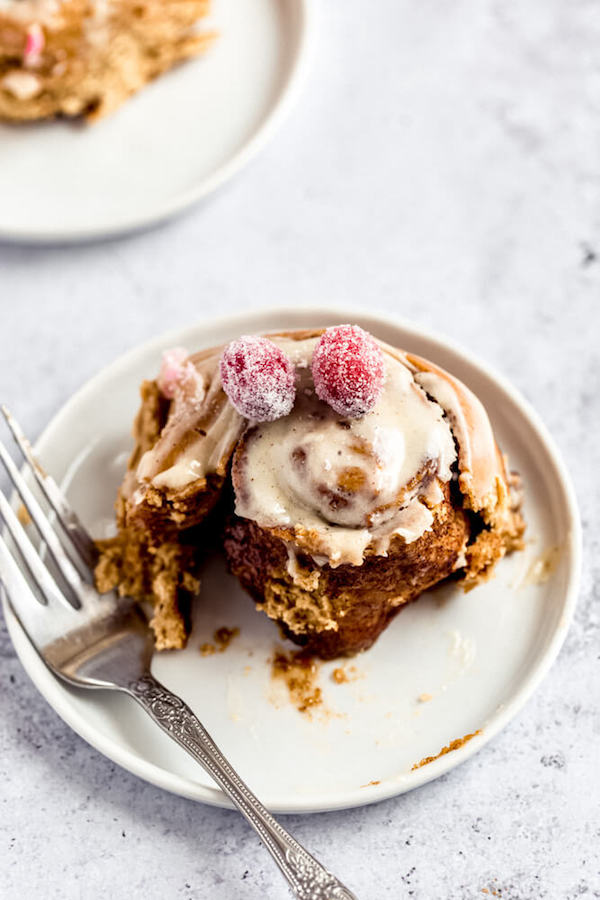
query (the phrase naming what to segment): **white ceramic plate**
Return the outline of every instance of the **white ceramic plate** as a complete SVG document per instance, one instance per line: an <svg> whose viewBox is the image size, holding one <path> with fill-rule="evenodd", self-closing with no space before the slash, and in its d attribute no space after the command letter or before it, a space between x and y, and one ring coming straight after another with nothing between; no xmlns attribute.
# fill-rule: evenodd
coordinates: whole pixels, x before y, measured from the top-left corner
<svg viewBox="0 0 600 900"><path fill-rule="evenodd" d="M0 238L41 242L78 241L114 235L153 224L180 211L215 189L242 167L271 136L296 95L305 70L311 30L313 0L216 0L205 28L218 29L218 38L201 58L186 63L163 76L127 101L116 113L91 126L65 122L18 125L0 124Z"/></svg>
<svg viewBox="0 0 600 900"><path fill-rule="evenodd" d="M524 478L527 549L502 561L493 580L466 594L454 584L436 590L401 612L371 649L353 660L360 678L345 684L335 684L330 676L337 663L322 663L319 678L327 707L310 718L298 712L270 677L269 657L282 642L275 625L258 611L216 558L206 568L202 595L196 606L193 632L186 650L155 655L152 671L191 705L249 784L270 809L281 811L316 811L370 803L411 789L453 768L483 746L517 713L550 667L564 639L576 600L580 562L580 531L576 505L568 477L548 435L531 409L503 380L461 350L408 325L337 310L259 312L199 325L157 339L123 356L82 388L48 426L37 446L43 463L65 486L74 505L94 535L105 536L112 522L112 504L130 446L129 434L141 380L156 373L162 349L176 344L196 348L226 341L242 333L331 324L351 318L390 343L429 357L464 380L486 404L502 447ZM132 700L116 694L71 690L52 676L38 659L13 616L5 609L12 640L22 663L44 697L73 729L115 762L151 782L181 795L217 805L226 805L226 799L202 770L150 722ZM199 648L221 626L240 627L240 634L223 654L202 657ZM550 547L559 547L556 569L544 584L533 584L526 576L535 560ZM480 729L481 735L430 764L412 771L413 765L456 739Z"/></svg>

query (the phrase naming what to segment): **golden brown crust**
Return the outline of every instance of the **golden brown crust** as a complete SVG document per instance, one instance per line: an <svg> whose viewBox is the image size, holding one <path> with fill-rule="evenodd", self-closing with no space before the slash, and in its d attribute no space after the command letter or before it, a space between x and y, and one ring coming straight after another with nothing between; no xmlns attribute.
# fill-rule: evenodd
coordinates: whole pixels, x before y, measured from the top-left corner
<svg viewBox="0 0 600 900"><path fill-rule="evenodd" d="M137 504L133 502L127 503L125 515L127 525L143 528L156 537L163 535L174 535L182 528L189 528L201 523L216 505L221 495L225 481L224 477L214 474L196 482L179 491L162 491L150 485L145 492L143 499Z"/></svg>
<svg viewBox="0 0 600 900"><path fill-rule="evenodd" d="M323 658L355 653L370 646L402 606L415 599L422 592L452 573L468 536L468 519L462 511L453 507L447 490L445 501L436 508L434 526L410 545L398 536L392 541L387 557L368 555L361 566L342 565L337 567L319 566L309 557L300 557L300 571L290 564L286 542L247 519L232 517L226 529L224 545L229 567L262 610L282 625L290 638Z"/></svg>
<svg viewBox="0 0 600 900"><path fill-rule="evenodd" d="M90 4L89 0L62 0L58 10L41 22L33 16L40 12L33 7L29 19L25 2L13 16L0 12L0 118L17 121L63 116L85 116L89 121L112 112L130 95L179 62L197 54L206 47L213 35L198 33L193 26L209 12L210 0L113 0L104 15L102 4ZM24 59L27 28L33 24L42 26L45 46L34 64L26 65ZM22 82L24 76L32 87L25 96L11 88L16 73Z"/></svg>
<svg viewBox="0 0 600 900"><path fill-rule="evenodd" d="M465 553L467 563L463 575L463 586L468 591L490 577L497 562L507 554L518 550L522 550L524 546L523 536L525 531L525 522L520 510L521 502L521 482L517 473L511 472L507 477L507 485L497 506L490 515L484 512L481 517L484 524L482 529L467 546ZM506 461L502 458L503 466Z"/></svg>
<svg viewBox="0 0 600 900"><path fill-rule="evenodd" d="M134 448L128 461L128 468L133 471L137 466L143 454L154 446L166 422L170 403L160 392L155 381L145 380L140 388L141 405L134 421L132 432L134 439Z"/></svg>

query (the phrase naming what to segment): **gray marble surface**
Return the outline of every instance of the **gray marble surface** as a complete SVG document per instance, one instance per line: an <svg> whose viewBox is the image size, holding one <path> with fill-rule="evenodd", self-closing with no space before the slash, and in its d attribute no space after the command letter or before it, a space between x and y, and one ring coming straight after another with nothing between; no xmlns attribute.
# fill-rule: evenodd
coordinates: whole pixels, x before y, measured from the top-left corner
<svg viewBox="0 0 600 900"><path fill-rule="evenodd" d="M34 436L82 382L124 350L162 330L226 311L269 305L343 301L398 313L457 339L503 371L537 408L559 444L576 483L585 531L585 575L575 621L555 667L516 721L470 762L417 792L372 807L330 814L288 817L289 828L365 899L502 897L506 900L600 897L600 612L600 554L596 439L600 438L600 12L596 0L424 0L380 0L375 4L322 0L316 59L303 98L282 131L249 169L207 202L168 226L128 239L77 248L0 247L1 391ZM72 733L38 695L21 668L3 626L0 632L0 822L1 896L8 898L200 898L210 900L262 900L287 896L278 874L239 816L172 797L122 771Z"/></svg>

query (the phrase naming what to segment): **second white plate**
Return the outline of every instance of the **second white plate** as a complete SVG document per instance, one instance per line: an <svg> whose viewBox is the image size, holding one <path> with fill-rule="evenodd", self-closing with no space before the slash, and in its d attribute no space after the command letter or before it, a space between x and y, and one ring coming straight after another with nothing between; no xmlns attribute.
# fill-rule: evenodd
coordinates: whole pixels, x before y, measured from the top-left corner
<svg viewBox="0 0 600 900"><path fill-rule="evenodd" d="M405 324L334 310L262 312L205 323L155 340L129 353L99 374L65 405L37 444L44 466L63 482L74 505L93 534L103 537L113 522L112 502L125 466L140 381L156 373L163 348L178 344L194 349L226 341L242 333L324 325L352 319L390 343L426 356L458 376L478 394L489 410L499 442L524 479L527 549L502 561L493 580L466 594L453 584L427 594L398 615L371 650L342 665L357 668L347 683L338 684L330 677L339 662L320 664L318 680L325 702L310 718L290 703L285 687L272 679L269 660L280 641L276 626L255 608L217 558L207 565L187 650L154 655L153 673L189 703L246 781L269 808L283 812L327 810L373 802L416 787L457 765L486 743L516 714L548 670L564 639L576 599L580 562L580 529L571 485L549 436L530 408L503 380L461 350ZM180 795L224 806L227 801L208 776L150 722L132 700L115 694L71 690L54 678L38 659L10 611L5 607L10 633L21 661L42 694L67 723L109 758L145 779ZM222 625L241 629L225 652L203 657L199 649ZM532 577L532 566L553 547L556 565L545 582ZM479 732L470 742L417 769L416 764L466 735Z"/></svg>
<svg viewBox="0 0 600 900"><path fill-rule="evenodd" d="M218 37L203 56L164 75L130 99L112 115L94 124L55 122L14 125L0 123L0 238L34 242L81 241L119 234L156 223L180 211L219 186L243 166L269 138L296 96L305 69L313 16L311 0L213 0L213 14L203 27L218 30Z"/></svg>

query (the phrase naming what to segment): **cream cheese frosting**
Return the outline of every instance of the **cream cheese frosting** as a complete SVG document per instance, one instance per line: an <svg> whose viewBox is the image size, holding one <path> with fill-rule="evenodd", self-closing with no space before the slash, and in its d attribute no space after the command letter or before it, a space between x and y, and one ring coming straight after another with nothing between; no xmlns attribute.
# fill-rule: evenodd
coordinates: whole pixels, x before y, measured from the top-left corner
<svg viewBox="0 0 600 900"><path fill-rule="evenodd" d="M150 484L160 489L174 491L181 490L213 473L224 475L233 448L246 426L246 422L231 405L222 389L218 368L221 348L213 348L189 357L198 374L196 380L187 379L173 399L167 423L154 447L142 456L136 474L140 488Z"/></svg>
<svg viewBox="0 0 600 900"><path fill-rule="evenodd" d="M384 554L390 538L397 532L408 542L416 540L434 522L427 497L436 481L448 482L452 475L451 468L457 457L451 430L439 405L428 398L405 365L389 356L386 360L386 377L383 392L372 412L357 419L345 419L316 397L309 365L317 338L299 342L277 341L296 365L298 376L296 404L288 417L250 427L235 457L233 471L237 515L254 520L260 527L293 528L296 537L307 533L331 564L361 564L367 546L377 544L376 552Z"/></svg>

